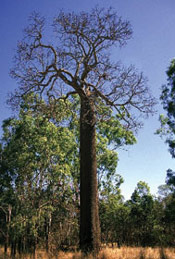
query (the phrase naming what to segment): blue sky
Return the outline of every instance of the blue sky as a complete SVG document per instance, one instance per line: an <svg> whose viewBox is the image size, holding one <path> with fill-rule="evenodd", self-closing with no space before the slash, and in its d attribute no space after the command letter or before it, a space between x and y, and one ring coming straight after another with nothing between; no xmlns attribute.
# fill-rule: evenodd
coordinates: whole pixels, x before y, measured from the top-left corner
<svg viewBox="0 0 175 259"><path fill-rule="evenodd" d="M125 65L133 64L149 78L148 84L154 96L158 99L161 91L161 85L166 83L166 76L165 72L175 54L175 31L174 27L175 21L175 0L110 0L106 1L102 0L93 0L89 1L75 0L0 0L0 95L0 126L2 121L11 115L11 111L5 103L8 91L12 91L17 87L16 82L9 77L9 71L12 66L13 57L17 43L22 37L22 31L28 23L28 17L32 11L37 11L49 18L55 16L60 9L67 11L89 11L97 4L101 7L107 7L112 6L123 18L130 21L133 29L133 36L125 48L114 50L114 59L121 60ZM144 122L144 127L137 134L138 143L130 148L126 147L122 150L119 150L119 164L117 170L123 177L125 182L122 186L122 192L126 198L129 198L139 180L146 181L150 187L153 194L155 194L159 185L164 183L167 169L170 168L175 169L174 162L167 150L167 147L162 139L154 133L159 126L158 115L163 112L160 103L157 107L158 113Z"/></svg>

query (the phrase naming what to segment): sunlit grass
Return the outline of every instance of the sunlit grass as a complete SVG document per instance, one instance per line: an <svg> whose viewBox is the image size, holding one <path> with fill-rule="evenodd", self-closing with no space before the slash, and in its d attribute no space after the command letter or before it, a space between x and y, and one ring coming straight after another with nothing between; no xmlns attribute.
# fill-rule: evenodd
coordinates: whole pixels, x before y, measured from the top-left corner
<svg viewBox="0 0 175 259"><path fill-rule="evenodd" d="M86 256L82 254L80 253L82 252L59 252L46 253L45 250L37 250L35 254L36 255L31 255L27 254L23 255L17 255L16 254L15 259L109 259L161 259L174 259L175 257L175 248L154 248L146 247L148 248L136 247L123 247L119 248L105 248L101 250L98 256L93 257L93 255L90 255ZM3 250L1 247L0 252L0 259L9 259L11 258L10 254L10 250L9 249L7 255L4 255Z"/></svg>

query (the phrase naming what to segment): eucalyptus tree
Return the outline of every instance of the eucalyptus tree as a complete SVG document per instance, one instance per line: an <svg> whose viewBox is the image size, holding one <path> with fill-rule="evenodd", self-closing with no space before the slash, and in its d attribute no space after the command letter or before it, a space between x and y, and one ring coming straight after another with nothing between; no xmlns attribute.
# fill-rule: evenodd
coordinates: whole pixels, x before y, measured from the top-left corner
<svg viewBox="0 0 175 259"><path fill-rule="evenodd" d="M64 221L65 211L68 211L66 218L70 217L68 214L74 215L70 208L71 208L73 192L71 187L72 181L72 165L76 151L76 143L74 140L75 136L68 128L63 126L57 121L57 126L49 120L47 114L43 115L37 108L37 106L44 108L46 103L37 101L35 96L31 94L26 96L21 104L20 112L18 118L10 118L4 121L3 126L2 149L2 166L0 188L2 188L2 195L0 201L0 207L4 204L8 209L9 205L12 209L10 226L11 228L10 238L11 242L21 244L17 246L21 249L20 246L25 250L36 246L38 238L42 238L46 240L46 247L49 243L49 235L54 212L59 206L59 213L57 221ZM64 102L56 109L60 117L68 119L70 112L66 110ZM9 196L7 201L7 193Z"/></svg>
<svg viewBox="0 0 175 259"><path fill-rule="evenodd" d="M166 115L162 114L160 116L161 127L156 132L165 138L165 143L168 144L170 154L171 154L172 158L175 158L175 59L172 59L172 60L166 72L167 78L167 83L162 86L162 90L161 94L160 99L162 103L165 114ZM170 169L167 170L166 185L162 186L160 190L163 191L163 200L162 198L163 205L166 209L165 210L165 215L166 213L165 219L167 220L166 225L169 226L165 229L168 229L170 234L167 240L170 239L170 245L172 241L170 237L172 233L174 234L172 230L174 226L173 226L175 221L174 218L175 213L174 212L174 197L175 191L174 193L175 179L175 175L174 170Z"/></svg>
<svg viewBox="0 0 175 259"><path fill-rule="evenodd" d="M164 109L166 113L166 115L160 115L161 128L156 132L166 138L166 143L167 143L169 147L169 151L173 158L175 157L175 141L174 137L175 133L175 112L174 114L175 108L175 99L174 101L175 95L175 60L173 59L166 73L167 75L167 84L163 85L161 94L160 99L162 103Z"/></svg>
<svg viewBox="0 0 175 259"><path fill-rule="evenodd" d="M173 170L169 169L167 170L167 174L165 182L166 184L159 187L159 194L163 195L162 196L160 200L161 201L163 214L162 221L163 232L162 237L164 244L168 245L173 246L174 238L175 215L175 173Z"/></svg>
<svg viewBox="0 0 175 259"><path fill-rule="evenodd" d="M153 232L152 232L154 225L154 219L155 215L153 214L154 202L153 197L150 192L150 188L149 188L148 184L142 181L137 182L137 186L131 196L131 201L130 199L131 205L131 210L130 214L133 230L133 240L132 240L135 244L144 246L152 244L153 240Z"/></svg>
<svg viewBox="0 0 175 259"><path fill-rule="evenodd" d="M80 200L81 204L80 215L80 246L83 251L98 251L100 246L100 232L98 210L97 171L96 148L96 123L98 119L105 120L108 116L104 114L100 116L100 102L111 108L115 115L128 129L135 128L139 125L138 116L143 113L147 115L152 112L154 101L149 92L145 78L142 73L138 73L134 66L125 67L119 62L114 62L110 56L115 46L123 46L131 38L132 30L129 22L122 20L112 8L106 9L95 8L90 12L82 12L77 14L60 11L54 19L52 25L53 35L50 30L45 30L46 24L44 18L35 13L31 16L30 24L25 30L25 37L18 45L14 67L11 72L12 76L18 81L19 87L11 98L11 102L31 91L38 93L50 102L57 101L61 99L71 99L73 95L78 95L81 104L80 107Z"/></svg>
<svg viewBox="0 0 175 259"><path fill-rule="evenodd" d="M100 219L101 225L102 239L104 243L116 243L121 244L121 233L123 229L124 231L124 226L122 220L121 220L123 212L124 212L124 206L123 197L121 194L120 186L123 182L123 178L119 175L118 176L117 174L112 176L112 181L110 181L110 183L106 180L106 184L103 188L100 193Z"/></svg>

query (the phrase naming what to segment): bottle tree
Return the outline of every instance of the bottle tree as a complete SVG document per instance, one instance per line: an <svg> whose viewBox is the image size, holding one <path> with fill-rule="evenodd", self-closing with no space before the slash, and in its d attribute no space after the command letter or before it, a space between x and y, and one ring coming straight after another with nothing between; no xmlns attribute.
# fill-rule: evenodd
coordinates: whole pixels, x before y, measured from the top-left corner
<svg viewBox="0 0 175 259"><path fill-rule="evenodd" d="M72 98L72 95L78 95L80 100L80 177L80 201L81 205L80 214L80 246L83 252L91 251L98 252L100 245L100 232L98 210L97 171L96 148L96 125L98 119L105 119L105 113L101 117L99 111L102 103L111 108L116 117L121 120L128 130L139 125L136 115L142 113L147 115L152 112L154 101L150 94L143 74L137 72L134 66L124 67L120 63L113 61L110 55L115 46L123 46L130 38L132 34L132 30L129 22L121 19L112 8L106 9L95 8L90 12L82 12L77 14L60 11L54 19L51 27L53 35L50 29L46 31L46 23L44 18L35 13L30 17L30 24L25 30L25 36L23 40L19 42L16 54L14 67L11 72L12 76L18 81L19 86L10 99L11 103L16 102L24 95L31 91L38 93L49 102L57 102L61 99ZM139 111L134 114L134 110Z"/></svg>

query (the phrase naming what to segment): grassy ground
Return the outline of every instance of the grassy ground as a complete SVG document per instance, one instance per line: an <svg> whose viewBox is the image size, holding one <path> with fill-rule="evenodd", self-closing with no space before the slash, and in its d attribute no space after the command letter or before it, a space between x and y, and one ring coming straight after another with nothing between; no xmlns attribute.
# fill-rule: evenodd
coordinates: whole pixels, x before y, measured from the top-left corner
<svg viewBox="0 0 175 259"><path fill-rule="evenodd" d="M98 256L94 257L91 254L87 257L83 256L80 252L69 252L63 253L65 252L60 252L57 254L48 254L43 250L37 250L35 255L24 255L20 256L18 255L14 258L17 259L68 259L109 259L161 259L175 259L175 248L163 248L165 249L157 248L144 248L138 247L140 248L130 247L121 247L120 249L118 248L106 248L101 250ZM0 259L10 259L9 250L6 256L3 253L3 249L0 249Z"/></svg>

